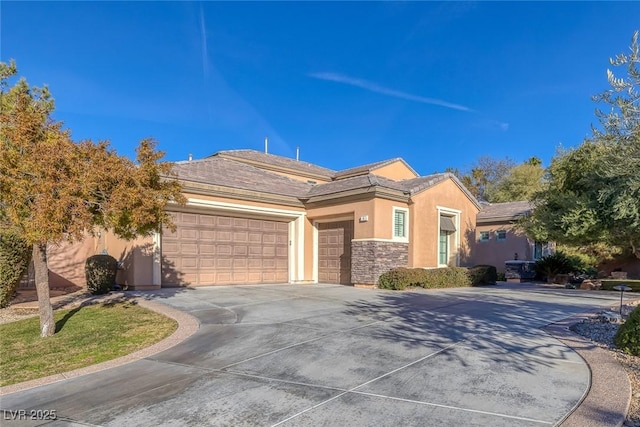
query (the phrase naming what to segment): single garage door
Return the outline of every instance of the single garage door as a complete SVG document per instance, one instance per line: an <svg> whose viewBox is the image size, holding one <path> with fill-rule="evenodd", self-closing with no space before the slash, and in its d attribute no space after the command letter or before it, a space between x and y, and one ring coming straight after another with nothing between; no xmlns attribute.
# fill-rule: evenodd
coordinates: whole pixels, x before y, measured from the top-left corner
<svg viewBox="0 0 640 427"><path fill-rule="evenodd" d="M288 283L288 223L277 221L191 213L174 213L174 221L177 227L176 231L164 230L161 243L162 257L162 285L198 285L231 284Z"/></svg>
<svg viewBox="0 0 640 427"><path fill-rule="evenodd" d="M353 239L354 221L345 221L322 223L318 223L318 281L324 283L328 283L351 284L351 240Z"/></svg>

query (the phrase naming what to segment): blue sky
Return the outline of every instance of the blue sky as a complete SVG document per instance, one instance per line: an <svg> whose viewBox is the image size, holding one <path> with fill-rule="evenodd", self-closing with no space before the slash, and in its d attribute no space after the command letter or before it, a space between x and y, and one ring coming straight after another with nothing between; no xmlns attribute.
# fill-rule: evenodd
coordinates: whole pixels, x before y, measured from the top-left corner
<svg viewBox="0 0 640 427"><path fill-rule="evenodd" d="M537 155L547 165L559 144L568 147L580 144L596 121L591 96L608 88L606 73L609 58L628 49L633 31L640 28L640 2L371 2L17 2L1 1L0 60L16 59L20 73L33 85L48 84L56 101L56 117L72 130L74 139L110 140L117 152L132 157L139 139L150 136L157 139L168 160L185 160L191 152L196 159L220 150L246 148L264 150L264 137L269 136L269 153L292 157L300 146L300 158L336 170L394 157L403 157L422 175L454 167L465 169L483 154L499 158L507 156L518 162Z"/></svg>

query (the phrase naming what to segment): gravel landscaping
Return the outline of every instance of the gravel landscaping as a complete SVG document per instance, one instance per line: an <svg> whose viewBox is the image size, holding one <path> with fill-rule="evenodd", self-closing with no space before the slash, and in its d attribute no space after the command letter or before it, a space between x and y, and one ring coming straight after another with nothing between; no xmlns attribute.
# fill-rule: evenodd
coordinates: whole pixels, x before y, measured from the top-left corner
<svg viewBox="0 0 640 427"><path fill-rule="evenodd" d="M630 406L624 426L629 427L640 427L640 357L627 354L617 349L613 343L613 339L619 327L618 323L611 323L603 320L602 312L572 326L572 331L589 339L597 345L609 351L612 356L621 364L628 374L631 383L632 391L632 397ZM623 315L627 316L640 302L639 300L623 306Z"/></svg>

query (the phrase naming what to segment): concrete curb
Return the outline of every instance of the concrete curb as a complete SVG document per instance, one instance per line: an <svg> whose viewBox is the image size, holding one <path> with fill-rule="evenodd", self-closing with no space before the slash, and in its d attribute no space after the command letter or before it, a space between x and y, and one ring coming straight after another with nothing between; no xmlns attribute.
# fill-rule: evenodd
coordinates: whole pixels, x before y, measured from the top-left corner
<svg viewBox="0 0 640 427"><path fill-rule="evenodd" d="M124 356L104 362L67 372L53 375L16 384L0 387L0 396L5 395L56 382L89 374L118 366L148 357L168 349L182 342L192 335L199 329L200 323L196 318L184 312L177 310L166 305L140 298L133 298L140 306L171 318L178 322L178 328L172 335L150 346Z"/></svg>
<svg viewBox="0 0 640 427"><path fill-rule="evenodd" d="M586 363L590 370L590 386L583 398L566 417L557 424L563 427L618 427L623 425L631 402L631 384L627 374L621 365L604 349L598 346L589 340L569 330L570 326L594 314L595 313L583 313L546 326L542 329L576 352Z"/></svg>

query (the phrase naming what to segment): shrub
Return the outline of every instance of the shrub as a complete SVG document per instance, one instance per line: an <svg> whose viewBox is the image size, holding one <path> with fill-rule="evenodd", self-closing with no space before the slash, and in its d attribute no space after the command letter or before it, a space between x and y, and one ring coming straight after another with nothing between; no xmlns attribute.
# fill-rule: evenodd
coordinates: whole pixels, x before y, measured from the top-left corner
<svg viewBox="0 0 640 427"><path fill-rule="evenodd" d="M420 269L396 268L384 273L378 278L378 287L383 289L402 290L408 287L414 286L418 286L420 273Z"/></svg>
<svg viewBox="0 0 640 427"><path fill-rule="evenodd" d="M428 269L416 268L399 268L393 269L381 275L378 281L378 287L385 289L402 290L408 287L437 288L445 288L454 287L471 286L472 282L468 269L459 267L447 268Z"/></svg>
<svg viewBox="0 0 640 427"><path fill-rule="evenodd" d="M109 255L93 255L87 259L85 266L85 272L88 290L93 294L104 294L110 291L115 284L117 268L117 260L113 257Z"/></svg>
<svg viewBox="0 0 640 427"><path fill-rule="evenodd" d="M497 281L506 281L506 277L505 273L501 272L498 272L497 275Z"/></svg>
<svg viewBox="0 0 640 427"><path fill-rule="evenodd" d="M471 277L467 268L459 267L446 267L444 268L440 268L425 270L424 280L420 281L420 286L424 288L441 288L464 287L472 285Z"/></svg>
<svg viewBox="0 0 640 427"><path fill-rule="evenodd" d="M625 285L631 288L633 292L640 292L640 280L624 279L601 279L601 290L614 290L613 288L614 286Z"/></svg>
<svg viewBox="0 0 640 427"><path fill-rule="evenodd" d="M485 284L495 284L498 279L498 275L497 270L495 266L487 265L477 265L469 269L470 279L471 277L472 286L475 286Z"/></svg>
<svg viewBox="0 0 640 427"><path fill-rule="evenodd" d="M551 255L546 256L536 261L533 268L538 275L547 279L547 281L551 281L557 274L567 274L571 272L573 267L570 259L563 252L559 251Z"/></svg>
<svg viewBox="0 0 640 427"><path fill-rule="evenodd" d="M21 236L16 231L6 228L0 228L0 309L8 306L11 299L29 265L31 258L31 248Z"/></svg>
<svg viewBox="0 0 640 427"><path fill-rule="evenodd" d="M632 311L625 323L621 325L614 337L614 344L620 349L628 353L636 356L640 356L640 305Z"/></svg>

